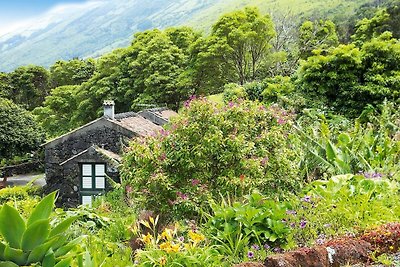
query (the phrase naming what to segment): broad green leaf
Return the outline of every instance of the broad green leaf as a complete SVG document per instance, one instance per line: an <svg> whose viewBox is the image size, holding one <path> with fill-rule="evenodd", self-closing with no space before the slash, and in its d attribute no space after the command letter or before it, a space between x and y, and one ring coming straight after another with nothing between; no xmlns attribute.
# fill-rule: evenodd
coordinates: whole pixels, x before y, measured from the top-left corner
<svg viewBox="0 0 400 267"><path fill-rule="evenodd" d="M24 220L20 215L16 209L5 204L4 205L0 212L0 232L1 234L11 247L16 248L21 248L21 242L23 234L26 228L26 225Z"/></svg>
<svg viewBox="0 0 400 267"><path fill-rule="evenodd" d="M55 260L56 262L53 250L50 247L50 249L46 255L45 256L42 263L42 267L53 267L55 264Z"/></svg>
<svg viewBox="0 0 400 267"><path fill-rule="evenodd" d="M326 149L326 158L330 161L335 161L337 158L337 150L335 146L328 140L327 142Z"/></svg>
<svg viewBox="0 0 400 267"><path fill-rule="evenodd" d="M49 237L52 237L58 234L60 234L67 230L71 225L77 218L78 217L71 217L66 219L60 223L54 228L51 231Z"/></svg>
<svg viewBox="0 0 400 267"><path fill-rule="evenodd" d="M89 267L94 266L93 262L91 258L91 256L88 250L86 250L85 257L85 261L84 265L85 267Z"/></svg>
<svg viewBox="0 0 400 267"><path fill-rule="evenodd" d="M29 226L25 232L22 239L22 249L25 251L30 251L34 249L34 248L43 244L49 235L50 229L49 219L43 219L43 220L39 220L35 222L30 225Z"/></svg>
<svg viewBox="0 0 400 267"><path fill-rule="evenodd" d="M81 236L73 240L67 244L61 247L55 251L55 256L56 258L62 256L66 254L71 250L77 246L77 245L81 243L84 237Z"/></svg>
<svg viewBox="0 0 400 267"><path fill-rule="evenodd" d="M0 261L0 267L19 267L18 265L12 262L8 261Z"/></svg>
<svg viewBox="0 0 400 267"><path fill-rule="evenodd" d="M65 259L64 259L57 263L54 267L70 267L72 262L72 258L67 258Z"/></svg>
<svg viewBox="0 0 400 267"><path fill-rule="evenodd" d="M7 245L4 251L4 259L8 261L11 261L19 265L25 265L28 255L29 254L19 249L15 249Z"/></svg>
<svg viewBox="0 0 400 267"><path fill-rule="evenodd" d="M28 258L28 264L39 262L41 262L45 257L47 253L51 250L51 246L54 245L52 244L58 240L55 238L54 238L49 241L33 249ZM52 267L54 264L53 262L53 264Z"/></svg>
<svg viewBox="0 0 400 267"><path fill-rule="evenodd" d="M67 242L68 236L64 235L59 235L61 234L54 236L55 239L56 237L56 242L52 245L52 249L55 251L62 246Z"/></svg>
<svg viewBox="0 0 400 267"><path fill-rule="evenodd" d="M4 252L6 245L4 243L0 242L0 258L1 260L4 256Z"/></svg>
<svg viewBox="0 0 400 267"><path fill-rule="evenodd" d="M48 219L53 209L57 192L53 192L42 199L33 211L29 219L27 224L28 226L39 220Z"/></svg>

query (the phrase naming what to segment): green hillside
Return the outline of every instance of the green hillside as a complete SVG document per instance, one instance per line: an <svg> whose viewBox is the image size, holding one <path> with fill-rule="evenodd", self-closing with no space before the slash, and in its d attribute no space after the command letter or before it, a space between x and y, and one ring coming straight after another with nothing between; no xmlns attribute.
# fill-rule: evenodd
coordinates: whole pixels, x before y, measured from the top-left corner
<svg viewBox="0 0 400 267"><path fill-rule="evenodd" d="M0 37L0 71L11 71L19 66L33 64L48 67L59 59L68 60L74 58L98 57L116 48L127 46L131 41L134 33L153 28L165 28L173 26L187 25L208 32L212 24L223 14L249 5L259 7L262 13L271 13L275 19L289 14L289 19L297 24L306 17L323 18L327 17L335 20L340 29L345 28L338 32L346 32L346 28L340 25L349 21L349 17L362 5L374 0L357 0L351 1L339 0L329 1L307 0L216 0L175 0L171 1L159 0L149 3L139 0L124 1L120 0L93 1L91 6L75 10L69 10L59 14L47 13L36 22L22 29Z"/></svg>
<svg viewBox="0 0 400 267"><path fill-rule="evenodd" d="M233 0L220 2L202 10L194 18L187 22L187 24L196 28L200 28L207 31L216 20L224 13L239 9L245 6L258 6L263 13L270 13L274 18L274 15L286 14L290 14L298 20L308 18L327 18L340 20L340 18L349 18L361 6L365 4L375 2L372 0L354 0L350 1L342 0L331 0L333 1L319 0Z"/></svg>

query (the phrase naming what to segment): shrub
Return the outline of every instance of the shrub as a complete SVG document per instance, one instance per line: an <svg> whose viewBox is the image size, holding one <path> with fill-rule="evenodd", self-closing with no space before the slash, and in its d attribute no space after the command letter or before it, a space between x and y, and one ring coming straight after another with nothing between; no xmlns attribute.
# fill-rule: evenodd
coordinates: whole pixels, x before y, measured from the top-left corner
<svg viewBox="0 0 400 267"><path fill-rule="evenodd" d="M396 110L395 106L385 102L380 111L374 109L366 110L350 127L338 117L327 120L323 114L317 116L310 114L309 118L314 121L311 126L302 127L298 124L299 136L300 140L295 143L303 150L302 169L306 171L310 179L313 176L321 176L322 174L333 175L352 173L364 173L367 177L368 175L383 176L392 179L400 180L400 139L398 138L400 131L400 121L397 115L392 111ZM340 125L333 120L340 121Z"/></svg>
<svg viewBox="0 0 400 267"><path fill-rule="evenodd" d="M231 101L236 101L240 99L245 99L246 97L246 93L245 89L241 86L237 84L233 83L229 83L231 84L227 84L224 86L223 97L224 102L227 103Z"/></svg>
<svg viewBox="0 0 400 267"><path fill-rule="evenodd" d="M342 175L333 177L327 181L319 180L310 184L305 191L305 195L293 204L294 210L289 212L288 221L289 225L293 228L292 232L296 241L300 244L306 244L310 241L314 240L318 243L323 241L333 235L354 234L361 230L368 228L375 225L398 220L400 215L399 200L399 188L396 182L381 178L366 178L361 175Z"/></svg>
<svg viewBox="0 0 400 267"><path fill-rule="evenodd" d="M28 193L26 189L23 187L18 186L14 187L7 187L0 190L0 204L3 204L9 201L17 201L26 200L28 197Z"/></svg>
<svg viewBox="0 0 400 267"><path fill-rule="evenodd" d="M202 209L207 207L208 198L219 198L220 194L241 195L249 193L255 188L265 193L274 194L290 191L296 191L301 185L297 174L296 155L289 147L288 136L291 130L291 119L290 114L274 105L268 109L251 101L231 102L226 106L210 103L204 98L187 103L179 116L164 130L153 136L136 139L132 142L125 156L121 173L129 195L139 207L180 217L184 215L190 217L197 216Z"/></svg>
<svg viewBox="0 0 400 267"><path fill-rule="evenodd" d="M251 245L258 250L261 248L282 248L289 244L288 235L290 228L285 224L286 212L289 208L288 204L267 199L261 194L255 192L245 197L245 201L238 201L231 204L224 201L220 205L215 203L211 203L212 212L205 226L206 232L215 244L219 245L219 249L221 253L238 258L243 258L249 250Z"/></svg>

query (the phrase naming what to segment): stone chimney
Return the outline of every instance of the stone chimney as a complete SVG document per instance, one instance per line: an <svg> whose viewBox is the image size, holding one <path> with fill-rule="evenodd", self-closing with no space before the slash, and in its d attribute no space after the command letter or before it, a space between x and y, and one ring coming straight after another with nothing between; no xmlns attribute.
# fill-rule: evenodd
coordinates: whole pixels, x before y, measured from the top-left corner
<svg viewBox="0 0 400 267"><path fill-rule="evenodd" d="M115 104L114 101L110 100L105 100L103 104L104 110L104 117L109 119L114 120L114 114L115 116L114 108Z"/></svg>

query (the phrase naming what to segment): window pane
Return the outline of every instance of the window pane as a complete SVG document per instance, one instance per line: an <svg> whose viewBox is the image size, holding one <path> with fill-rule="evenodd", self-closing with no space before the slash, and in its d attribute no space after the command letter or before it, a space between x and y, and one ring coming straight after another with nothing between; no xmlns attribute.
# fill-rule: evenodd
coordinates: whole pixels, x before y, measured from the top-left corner
<svg viewBox="0 0 400 267"><path fill-rule="evenodd" d="M92 165L90 164L83 164L82 167L82 175L85 176L92 176Z"/></svg>
<svg viewBox="0 0 400 267"><path fill-rule="evenodd" d="M96 177L95 182L96 189L105 189L105 177Z"/></svg>
<svg viewBox="0 0 400 267"><path fill-rule="evenodd" d="M105 165L101 164L96 164L95 169L95 175L98 176L104 176L105 174Z"/></svg>
<svg viewBox="0 0 400 267"><path fill-rule="evenodd" d="M82 188L85 189L91 189L92 187L92 177L82 177Z"/></svg>
<svg viewBox="0 0 400 267"><path fill-rule="evenodd" d="M82 196L82 205L89 205L87 206L92 207L92 196Z"/></svg>

